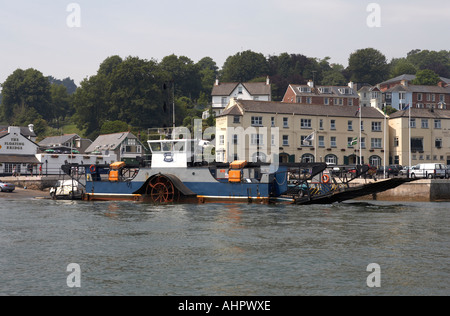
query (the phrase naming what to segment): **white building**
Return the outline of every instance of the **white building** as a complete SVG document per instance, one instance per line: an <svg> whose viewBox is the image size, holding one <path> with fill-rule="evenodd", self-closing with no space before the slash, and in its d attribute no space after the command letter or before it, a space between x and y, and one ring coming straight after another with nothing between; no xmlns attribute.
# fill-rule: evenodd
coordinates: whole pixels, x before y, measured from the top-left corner
<svg viewBox="0 0 450 316"><path fill-rule="evenodd" d="M270 80L267 76L266 82L236 83L220 83L218 79L216 81L212 91L212 108L216 116L220 115L229 103L231 99L244 100L267 101L271 101L272 97Z"/></svg>
<svg viewBox="0 0 450 316"><path fill-rule="evenodd" d="M39 170L40 163L36 157L38 145L31 139L30 135L26 135L21 131L27 128L25 128L10 126L11 127L0 129L0 175L9 176L14 173L23 175L36 174Z"/></svg>

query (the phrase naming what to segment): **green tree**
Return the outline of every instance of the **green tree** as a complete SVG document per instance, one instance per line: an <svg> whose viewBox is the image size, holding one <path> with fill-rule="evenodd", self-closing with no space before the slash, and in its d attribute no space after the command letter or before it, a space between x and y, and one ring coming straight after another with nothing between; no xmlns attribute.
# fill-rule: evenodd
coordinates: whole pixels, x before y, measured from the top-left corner
<svg viewBox="0 0 450 316"><path fill-rule="evenodd" d="M349 63L348 70L351 75L350 79L354 82L363 83L368 83L374 85L383 81L387 79L388 73L388 67L387 63L386 58L381 52L375 49L371 48L367 48L358 50L350 55L349 59Z"/></svg>
<svg viewBox="0 0 450 316"><path fill-rule="evenodd" d="M24 108L35 109L37 113L41 115L46 120L50 120L54 118L50 100L50 84L48 80L40 71L31 68L26 70L18 69L11 74L2 85L3 90L2 91L3 96L2 105L3 115L4 119L10 123L14 121L14 111L18 108Z"/></svg>
<svg viewBox="0 0 450 316"><path fill-rule="evenodd" d="M176 96L185 96L195 100L199 97L200 92L202 88L202 78L201 78L199 65L194 63L192 60L184 56L177 56L172 54L163 58L159 65L161 69L165 74L167 76L170 83L174 83Z"/></svg>
<svg viewBox="0 0 450 316"><path fill-rule="evenodd" d="M450 78L450 51L444 51L446 50L438 51L421 50L417 49L408 53L407 58L408 62L412 63L418 70L430 69L440 76Z"/></svg>
<svg viewBox="0 0 450 316"><path fill-rule="evenodd" d="M102 126L100 130L100 134L104 135L105 134L111 134L123 132L128 132L130 129L127 123L122 121L107 121L102 124Z"/></svg>
<svg viewBox="0 0 450 316"><path fill-rule="evenodd" d="M412 84L417 85L428 85L432 86L436 85L440 82L440 78L434 71L427 69L423 69L425 70L420 70L416 73L416 77L412 82Z"/></svg>
<svg viewBox="0 0 450 316"><path fill-rule="evenodd" d="M246 50L248 51L240 52L227 58L223 66L222 70L221 81L226 82L246 82L258 77L267 76L269 71L268 66L267 60L263 54L254 52L250 50Z"/></svg>
<svg viewBox="0 0 450 316"><path fill-rule="evenodd" d="M390 77L393 78L405 74L415 74L418 70L416 66L410 62L405 58L401 58L399 59L395 59L391 61L390 69Z"/></svg>

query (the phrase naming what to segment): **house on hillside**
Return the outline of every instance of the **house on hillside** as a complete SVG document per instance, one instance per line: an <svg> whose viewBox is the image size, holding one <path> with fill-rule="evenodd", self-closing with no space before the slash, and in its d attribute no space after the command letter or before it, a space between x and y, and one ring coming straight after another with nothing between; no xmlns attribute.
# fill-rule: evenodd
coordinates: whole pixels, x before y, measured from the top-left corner
<svg viewBox="0 0 450 316"><path fill-rule="evenodd" d="M346 86L316 86L313 81L309 81L307 85L296 85L290 84L283 98L282 102L285 103L308 104L314 104L332 106L359 106L359 96L356 91L353 83L351 82Z"/></svg>
<svg viewBox="0 0 450 316"><path fill-rule="evenodd" d="M271 101L272 99L271 85L269 77L267 77L266 82L250 82L244 83L240 82L220 83L218 79L216 81L211 94L212 96L212 109L216 116L220 115L228 104L231 99L244 100L267 101Z"/></svg>
<svg viewBox="0 0 450 316"><path fill-rule="evenodd" d="M76 134L67 134L67 135L48 137L38 143L39 146L42 151L53 151L51 150L57 151L66 152L70 153L71 151L75 151L81 154L85 153L85 150L92 144L92 140L84 139Z"/></svg>
<svg viewBox="0 0 450 316"><path fill-rule="evenodd" d="M142 144L138 138L130 132L123 132L114 134L100 135L86 150L86 154L109 155L113 153L117 156L117 161L124 161L130 164L136 164L140 162L146 151L146 147Z"/></svg>

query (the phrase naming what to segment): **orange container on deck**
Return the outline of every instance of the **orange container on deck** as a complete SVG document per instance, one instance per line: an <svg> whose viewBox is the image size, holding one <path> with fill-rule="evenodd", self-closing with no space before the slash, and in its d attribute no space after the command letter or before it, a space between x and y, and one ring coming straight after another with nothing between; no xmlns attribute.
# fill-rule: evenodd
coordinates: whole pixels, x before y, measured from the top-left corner
<svg viewBox="0 0 450 316"><path fill-rule="evenodd" d="M233 169L240 169L244 168L247 164L247 161L240 160L236 160L238 161L235 161L230 164L230 168Z"/></svg>
<svg viewBox="0 0 450 316"><path fill-rule="evenodd" d="M232 183L240 183L242 180L242 174L241 170L230 170L229 173L229 182Z"/></svg>

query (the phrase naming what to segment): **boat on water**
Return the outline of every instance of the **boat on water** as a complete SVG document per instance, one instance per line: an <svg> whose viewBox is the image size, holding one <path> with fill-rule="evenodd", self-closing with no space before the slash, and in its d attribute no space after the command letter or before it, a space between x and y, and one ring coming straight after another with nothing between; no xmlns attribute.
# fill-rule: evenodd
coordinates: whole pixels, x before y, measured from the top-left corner
<svg viewBox="0 0 450 316"><path fill-rule="evenodd" d="M84 192L81 198L86 201L128 200L156 203L193 203L224 202L310 204L317 203L325 204L344 201L369 194L381 192L393 188L411 180L407 179L388 179L358 186L350 186L350 182L354 179L370 173L371 168L367 166L358 166L352 174L350 179L337 179L324 163L300 163L274 164L259 162L235 161L231 163L207 163L198 150L198 140L180 139L176 140L154 140L148 141L151 152L151 161L148 165L128 165L124 162L118 162L108 165L63 165L63 170L84 186Z"/></svg>

